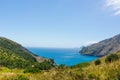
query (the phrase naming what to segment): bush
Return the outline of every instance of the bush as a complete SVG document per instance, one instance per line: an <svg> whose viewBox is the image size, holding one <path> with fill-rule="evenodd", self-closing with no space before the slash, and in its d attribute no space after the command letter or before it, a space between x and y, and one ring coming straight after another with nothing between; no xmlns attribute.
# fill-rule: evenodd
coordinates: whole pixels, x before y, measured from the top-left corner
<svg viewBox="0 0 120 80"><path fill-rule="evenodd" d="M42 71L40 69L34 68L28 68L24 70L24 73L40 73Z"/></svg>
<svg viewBox="0 0 120 80"><path fill-rule="evenodd" d="M47 60L41 63L37 63L35 64L35 68L37 68L41 70L49 70L54 67L54 62L51 58L50 60Z"/></svg>
<svg viewBox="0 0 120 80"><path fill-rule="evenodd" d="M87 67L91 64L87 62L85 62L83 63L77 64L74 66L72 67L84 68L82 67Z"/></svg>
<svg viewBox="0 0 120 80"><path fill-rule="evenodd" d="M11 80L30 80L28 78L22 75L18 75Z"/></svg>
<svg viewBox="0 0 120 80"><path fill-rule="evenodd" d="M87 80L100 80L99 77L94 74L88 74L88 78L90 79Z"/></svg>
<svg viewBox="0 0 120 80"><path fill-rule="evenodd" d="M99 59L95 61L95 65L100 65L101 63L101 61Z"/></svg>
<svg viewBox="0 0 120 80"><path fill-rule="evenodd" d="M105 60L106 63L118 60L119 58L120 57L116 54L110 54L112 55L108 55Z"/></svg>
<svg viewBox="0 0 120 80"><path fill-rule="evenodd" d="M60 69L65 69L67 66L65 64L61 64L57 67Z"/></svg>

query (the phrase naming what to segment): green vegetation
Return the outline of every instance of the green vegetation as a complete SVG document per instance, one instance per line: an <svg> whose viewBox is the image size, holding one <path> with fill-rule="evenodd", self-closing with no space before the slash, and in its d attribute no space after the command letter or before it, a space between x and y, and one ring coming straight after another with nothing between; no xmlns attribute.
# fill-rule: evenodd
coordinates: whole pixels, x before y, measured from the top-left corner
<svg viewBox="0 0 120 80"><path fill-rule="evenodd" d="M42 70L49 70L54 67L55 67L54 63L52 62L55 62L51 59L40 63L37 63L33 66L36 68Z"/></svg>
<svg viewBox="0 0 120 80"><path fill-rule="evenodd" d="M0 38L0 46L1 48L0 49L2 53L6 53L10 54L11 53L12 54L13 53L23 58L32 62L36 61L35 57L31 56L34 55L29 51L23 47L19 44L17 44L17 43L5 38L1 37ZM4 50L3 51L3 49L4 49Z"/></svg>
<svg viewBox="0 0 120 80"><path fill-rule="evenodd" d="M1 68L0 75L0 80L120 80L120 61L119 59L115 57L117 55L118 58L120 54L120 52L116 52L118 53L111 54L102 58L97 60L90 63L84 63L76 64L75 66L69 67L63 64L62 64L58 66L50 65L54 67L47 69L49 68L44 68L38 67L42 65L46 66L46 64L49 65L46 63L52 63L52 61L49 62L49 61L44 62L40 64L35 64L37 65L32 66L32 68L27 68L22 70L20 69L16 70L18 69L12 69L12 71L6 68ZM115 56L110 60L109 64L108 61L106 64L106 60L110 57L110 59L112 58L109 56L113 56L114 55ZM16 79L13 79L13 75L14 77ZM116 59L113 59L114 58Z"/></svg>
<svg viewBox="0 0 120 80"><path fill-rule="evenodd" d="M85 63L75 64L77 65L71 67L75 68L80 68L87 67L91 64L87 62L83 62Z"/></svg>
<svg viewBox="0 0 120 80"><path fill-rule="evenodd" d="M28 78L22 75L18 75L15 77L11 79L13 80L30 80Z"/></svg>
<svg viewBox="0 0 120 80"><path fill-rule="evenodd" d="M1 37L0 38L0 66L9 67L7 68L13 69L17 68L19 69L32 68L32 66L36 66L34 67L41 70L47 70L51 69L54 65L54 61L53 59L49 59L43 58L33 54L29 51L23 47L19 44L17 44L17 43L5 38Z"/></svg>
<svg viewBox="0 0 120 80"><path fill-rule="evenodd" d="M106 64L107 63L118 60L119 58L120 57L116 54L110 54L112 55L108 55L105 60Z"/></svg>
<svg viewBox="0 0 120 80"><path fill-rule="evenodd" d="M55 68L55 64L53 59L49 59L43 58L33 54L29 51L20 45L15 42L12 41L8 39L1 37L0 38L0 80L29 80L29 77L25 74L41 73L43 69L44 70L49 70L53 68L54 66Z"/></svg>
<svg viewBox="0 0 120 80"><path fill-rule="evenodd" d="M94 62L96 66L97 65L100 65L101 63L101 61L99 59Z"/></svg>
<svg viewBox="0 0 120 80"><path fill-rule="evenodd" d="M0 38L0 80L120 80L120 52L117 52L101 58L90 63L83 63L77 64L73 66L69 67L63 64L59 65L60 66L55 65L55 64L53 59L45 59L33 54L18 44L12 41L5 38Z"/></svg>
<svg viewBox="0 0 120 80"><path fill-rule="evenodd" d="M67 66L65 64L61 64L57 67L60 69L65 69Z"/></svg>
<svg viewBox="0 0 120 80"><path fill-rule="evenodd" d="M34 68L28 68L24 70L24 73L40 73L42 71L40 69Z"/></svg>
<svg viewBox="0 0 120 80"><path fill-rule="evenodd" d="M6 52L8 51L0 47L0 64L1 66L5 66L9 68L23 68L27 66L28 66L29 61L24 59L25 58L23 58L19 56L14 53L9 52L9 53Z"/></svg>
<svg viewBox="0 0 120 80"><path fill-rule="evenodd" d="M47 72L44 71L43 73L32 76L33 77L38 80L40 80L37 78L40 78L42 80L120 80L120 61L117 57L117 60L116 57L113 57L116 59L113 59L112 62L111 60L109 64L105 62L107 61L106 60L109 56L113 56L113 54L111 54L107 56L97 60L90 63L84 63L78 64L74 66L70 67L65 67L65 65L61 65L57 67L59 68L56 68L52 69ZM118 58L120 54L120 52L116 52L118 53L114 53L114 55L117 55ZM61 69L62 67L62 71ZM31 75L33 75L32 73Z"/></svg>

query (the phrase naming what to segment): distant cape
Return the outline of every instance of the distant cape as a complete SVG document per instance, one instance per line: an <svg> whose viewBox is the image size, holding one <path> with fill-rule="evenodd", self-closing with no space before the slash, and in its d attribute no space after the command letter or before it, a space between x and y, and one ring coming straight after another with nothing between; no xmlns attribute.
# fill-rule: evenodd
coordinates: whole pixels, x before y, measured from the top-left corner
<svg viewBox="0 0 120 80"><path fill-rule="evenodd" d="M107 39L104 40L89 46L85 47L84 46L80 52L81 53L84 55L88 55L97 56L104 56L108 54L120 51L120 34L117 35L111 38Z"/></svg>

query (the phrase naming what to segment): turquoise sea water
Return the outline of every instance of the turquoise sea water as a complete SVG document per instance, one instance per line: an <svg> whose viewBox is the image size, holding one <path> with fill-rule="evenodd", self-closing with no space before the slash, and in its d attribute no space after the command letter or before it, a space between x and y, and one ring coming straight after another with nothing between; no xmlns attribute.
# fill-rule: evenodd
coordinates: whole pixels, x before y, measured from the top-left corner
<svg viewBox="0 0 120 80"><path fill-rule="evenodd" d="M79 54L79 50L81 49L71 49L57 48L28 48L29 50L35 54L40 55L38 56L42 56L48 58L53 58L57 65L64 64L68 66L74 65L78 63L87 62L89 62L97 59L97 57L91 56L85 56L81 54Z"/></svg>

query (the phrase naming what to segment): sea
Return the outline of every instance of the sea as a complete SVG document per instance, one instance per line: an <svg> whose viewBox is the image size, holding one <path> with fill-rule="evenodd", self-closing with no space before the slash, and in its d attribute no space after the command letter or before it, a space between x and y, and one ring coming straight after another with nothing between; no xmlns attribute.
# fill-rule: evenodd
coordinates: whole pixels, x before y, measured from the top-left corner
<svg viewBox="0 0 120 80"><path fill-rule="evenodd" d="M98 59L98 57L93 56L89 56L81 55L83 54L79 53L80 49L79 48L75 49L77 48L26 48L29 50L35 54L36 54L43 57L47 58L51 58L54 59L54 60L57 65L64 64L68 66L72 66L77 64L80 63L86 62L90 62L94 60Z"/></svg>

